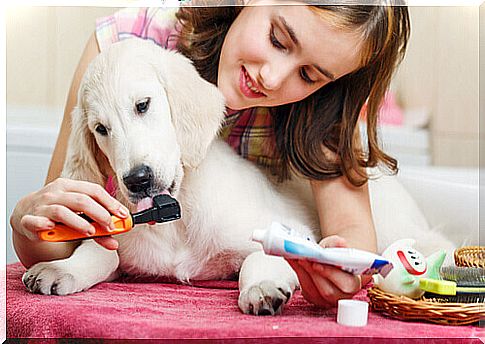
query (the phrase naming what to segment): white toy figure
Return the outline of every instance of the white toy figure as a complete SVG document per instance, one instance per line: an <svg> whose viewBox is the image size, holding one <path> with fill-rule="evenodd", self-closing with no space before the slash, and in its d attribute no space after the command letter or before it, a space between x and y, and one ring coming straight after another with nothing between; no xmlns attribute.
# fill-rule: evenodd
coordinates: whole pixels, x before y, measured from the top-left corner
<svg viewBox="0 0 485 344"><path fill-rule="evenodd" d="M435 252L426 259L420 252L416 251L413 247L415 243L415 239L401 239L390 245L381 255L392 262L394 267L384 279L379 275L374 275L374 283L383 291L397 295L403 295L415 299L420 298L425 292L419 288L419 282L420 278L427 278L440 279L439 274L439 270L446 256L446 251L442 250Z"/></svg>

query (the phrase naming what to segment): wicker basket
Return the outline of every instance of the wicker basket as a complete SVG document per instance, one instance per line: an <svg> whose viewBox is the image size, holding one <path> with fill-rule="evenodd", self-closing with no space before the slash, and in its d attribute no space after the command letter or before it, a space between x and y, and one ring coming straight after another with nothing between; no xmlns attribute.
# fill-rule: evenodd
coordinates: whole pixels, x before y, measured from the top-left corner
<svg viewBox="0 0 485 344"><path fill-rule="evenodd" d="M467 325L476 323L481 320L485 320L485 304L481 303L442 303L424 299L420 300L414 300L404 296L398 296L384 292L377 287L373 287L368 290L368 295L370 299L371 308L376 311L382 312L387 315L402 320L422 320L434 323L448 325Z"/></svg>
<svg viewBox="0 0 485 344"><path fill-rule="evenodd" d="M478 267L485 268L485 246L466 246L455 250L454 254L455 264L462 267Z"/></svg>
<svg viewBox="0 0 485 344"><path fill-rule="evenodd" d="M372 309L382 312L392 317L404 320L423 320L435 323L449 325L466 325L475 323L481 320L485 320L485 303L443 303L436 300L422 298L418 301L404 296L397 296L383 291L376 287L372 287L368 292ZM485 268L485 246L465 246L454 251L455 265L465 267L480 267Z"/></svg>

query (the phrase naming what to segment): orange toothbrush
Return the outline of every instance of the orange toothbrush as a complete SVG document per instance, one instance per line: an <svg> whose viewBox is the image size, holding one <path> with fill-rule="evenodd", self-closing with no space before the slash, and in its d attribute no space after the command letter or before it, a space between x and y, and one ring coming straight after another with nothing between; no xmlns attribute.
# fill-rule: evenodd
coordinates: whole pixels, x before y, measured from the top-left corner
<svg viewBox="0 0 485 344"><path fill-rule="evenodd" d="M181 212L179 204L174 198L166 194L153 197L153 207L137 213L131 214L126 218L120 218L116 216L112 215L112 221L116 230L109 231L105 228L94 221L84 214L78 214L82 217L92 223L95 228L95 234L90 236L79 232L61 223L56 224L55 228L48 230L40 231L39 236L41 240L52 242L60 242L99 237L120 234L130 231L135 225L144 223L153 222L162 223L179 219L181 216Z"/></svg>

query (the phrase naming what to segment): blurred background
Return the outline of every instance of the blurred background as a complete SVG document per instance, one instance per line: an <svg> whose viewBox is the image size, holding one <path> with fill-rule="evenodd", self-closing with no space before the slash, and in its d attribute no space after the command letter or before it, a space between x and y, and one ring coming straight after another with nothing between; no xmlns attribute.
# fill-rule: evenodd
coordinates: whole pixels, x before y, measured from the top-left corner
<svg viewBox="0 0 485 344"><path fill-rule="evenodd" d="M407 55L397 74L382 110L381 123L381 139L386 151L398 159L402 170L415 168L418 173L438 173L440 177L478 186L479 142L485 138L479 130L479 22L485 23L483 4L481 12L478 6L458 7L414 7L410 9L412 24L412 33ZM113 13L117 9L112 7L8 7L6 11L7 107L7 221L15 204L22 196L43 186L49 162L63 114L63 110L72 76L87 39L94 30L95 19ZM9 226L7 223L7 264L17 260L11 248ZM482 42L484 36L482 24Z"/></svg>

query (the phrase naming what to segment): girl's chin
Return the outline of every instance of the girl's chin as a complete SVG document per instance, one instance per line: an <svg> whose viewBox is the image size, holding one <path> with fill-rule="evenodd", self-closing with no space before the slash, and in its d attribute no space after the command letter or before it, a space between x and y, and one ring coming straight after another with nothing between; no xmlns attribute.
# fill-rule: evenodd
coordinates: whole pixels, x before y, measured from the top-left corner
<svg viewBox="0 0 485 344"><path fill-rule="evenodd" d="M250 108L267 106L261 100L264 98L254 99L249 99L243 96L237 94L232 97L226 97L226 106L231 109L234 110L242 110Z"/></svg>
<svg viewBox="0 0 485 344"><path fill-rule="evenodd" d="M226 102L227 109L228 107L229 109L238 111L241 110L248 108L250 107L248 106L244 106L240 104L231 104L230 102Z"/></svg>
<svg viewBox="0 0 485 344"><path fill-rule="evenodd" d="M256 106L254 105L248 104L247 102L243 102L239 99L230 99L226 98L226 106L231 109L234 110L241 110L246 109L252 107Z"/></svg>
<svg viewBox="0 0 485 344"><path fill-rule="evenodd" d="M250 99L245 97L238 92L239 91L232 88L227 89L222 84L219 88L220 92L221 91L225 98L226 103L226 107L227 107L233 110L241 110L255 107L260 106L264 106L258 103L261 103L254 100L256 99Z"/></svg>

